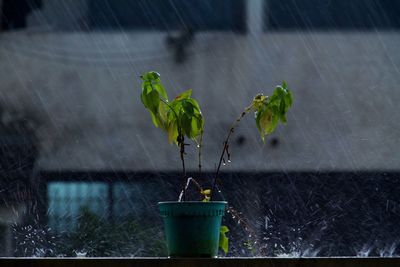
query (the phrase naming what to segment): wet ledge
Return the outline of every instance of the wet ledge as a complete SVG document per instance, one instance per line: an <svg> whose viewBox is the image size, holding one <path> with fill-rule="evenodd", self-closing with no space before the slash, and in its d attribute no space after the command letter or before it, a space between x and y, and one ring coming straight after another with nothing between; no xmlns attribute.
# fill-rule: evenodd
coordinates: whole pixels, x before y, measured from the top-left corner
<svg viewBox="0 0 400 267"><path fill-rule="evenodd" d="M15 267L62 267L66 266L83 267L150 267L164 266L173 267L182 267L191 266L198 267L202 266L213 267L213 266L224 267L240 266L247 267L327 267L335 267L339 266L344 267L395 267L400 266L400 258L348 258L345 257L341 258L231 258L209 259L177 259L155 258L62 258L0 258L0 266Z"/></svg>

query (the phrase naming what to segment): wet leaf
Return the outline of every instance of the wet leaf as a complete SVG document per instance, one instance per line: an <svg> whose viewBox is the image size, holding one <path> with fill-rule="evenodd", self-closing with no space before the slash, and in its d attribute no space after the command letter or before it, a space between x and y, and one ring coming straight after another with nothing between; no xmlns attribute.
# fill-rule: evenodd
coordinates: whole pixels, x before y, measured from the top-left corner
<svg viewBox="0 0 400 267"><path fill-rule="evenodd" d="M201 201L204 202L209 202L210 201L210 197L209 196L205 196L203 200Z"/></svg>
<svg viewBox="0 0 400 267"><path fill-rule="evenodd" d="M177 142L177 138L179 133L178 134L178 129L176 121L173 121L169 124L168 129L168 142L171 144L175 142Z"/></svg>
<svg viewBox="0 0 400 267"><path fill-rule="evenodd" d="M210 201L211 195L211 189L207 189L203 190L203 189L200 191L200 195L201 193L204 197L205 198L201 201L206 202Z"/></svg>
<svg viewBox="0 0 400 267"><path fill-rule="evenodd" d="M150 71L142 75L141 78L143 82L142 83L142 90L144 90L144 88L149 88L149 86L152 90L156 90L160 95L162 97L166 100L168 100L168 97L166 91L163 86L160 79L160 74L154 71Z"/></svg>
<svg viewBox="0 0 400 267"><path fill-rule="evenodd" d="M182 99L182 105L183 113L184 113L189 116L192 117L194 114L194 107L192 103L188 101L187 102L185 98L183 101Z"/></svg>
<svg viewBox="0 0 400 267"><path fill-rule="evenodd" d="M142 85L141 100L143 104L146 108L150 112L152 121L155 126L167 131L167 108L165 103L161 99L167 102L168 100L167 94L164 88L161 83L160 79L160 75L156 72L148 72L141 76L142 81Z"/></svg>
<svg viewBox="0 0 400 267"><path fill-rule="evenodd" d="M206 195L210 195L211 193L211 189L204 189L206 190L202 190L201 193L201 194Z"/></svg>
<svg viewBox="0 0 400 267"><path fill-rule="evenodd" d="M141 98L142 102L146 108L150 110L153 114L156 113L157 113L159 105L160 100L158 91L153 90L147 90L141 94Z"/></svg>
<svg viewBox="0 0 400 267"><path fill-rule="evenodd" d="M286 81L281 84L283 85L278 85L275 89L272 95L268 98L264 98L260 95L256 96L253 101L253 107L255 111L255 115L256 125L259 131L262 141L265 142L265 136L271 134L275 130L279 123L279 121L286 124L286 114L288 110L292 104L292 94L287 87Z"/></svg>
<svg viewBox="0 0 400 267"><path fill-rule="evenodd" d="M257 110L264 104L267 99L267 97L262 94L258 94L258 95L254 97L253 102L253 107L256 111Z"/></svg>
<svg viewBox="0 0 400 267"><path fill-rule="evenodd" d="M183 132L187 137L192 138L193 138L194 133L192 133L192 126L191 128L192 121L192 117L190 114L183 112L181 114L181 126L183 130Z"/></svg>
<svg viewBox="0 0 400 267"><path fill-rule="evenodd" d="M190 97L191 95L191 90L187 90L179 96L174 99L170 104L170 109L172 110L167 111L168 123L170 123L175 120L180 127L182 134L191 139L195 139L196 137L200 136L203 130L204 122L200 109L198 102L194 99Z"/></svg>
<svg viewBox="0 0 400 267"><path fill-rule="evenodd" d="M188 89L190 90L187 90L182 93L176 97L175 98L174 100L180 100L190 98L192 94L192 89Z"/></svg>
<svg viewBox="0 0 400 267"><path fill-rule="evenodd" d="M225 254L227 254L229 249L229 240L227 236L226 235L227 232L229 232L229 228L226 226L222 226L221 225L220 230L219 247L223 250Z"/></svg>

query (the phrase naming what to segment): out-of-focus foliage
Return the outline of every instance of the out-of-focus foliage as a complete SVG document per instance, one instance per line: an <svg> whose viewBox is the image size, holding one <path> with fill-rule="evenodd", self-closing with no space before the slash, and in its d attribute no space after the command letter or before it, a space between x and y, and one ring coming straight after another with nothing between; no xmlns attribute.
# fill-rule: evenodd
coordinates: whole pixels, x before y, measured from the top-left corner
<svg viewBox="0 0 400 267"><path fill-rule="evenodd" d="M129 218L113 223L108 223L95 214L91 212L86 208L82 208L80 216L78 220L78 225L76 231L60 236L56 246L55 253L61 255L72 257L83 255L90 257L115 257L138 256L142 257L149 256L161 256L166 255L166 249L160 229L147 228L146 225L134 218Z"/></svg>

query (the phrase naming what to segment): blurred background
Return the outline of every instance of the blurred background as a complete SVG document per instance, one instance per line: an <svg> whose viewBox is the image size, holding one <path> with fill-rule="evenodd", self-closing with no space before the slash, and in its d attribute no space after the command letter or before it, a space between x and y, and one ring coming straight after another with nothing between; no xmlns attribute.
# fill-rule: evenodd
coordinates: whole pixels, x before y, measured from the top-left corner
<svg viewBox="0 0 400 267"><path fill-rule="evenodd" d="M269 95L276 85L286 80L294 95L294 104L288 115L288 122L262 143L251 115L244 119L236 130L230 144L231 162L222 168L220 198L228 200L230 207L224 223L230 227L230 256L395 256L400 254L400 203L398 196L400 189L400 115L396 106L400 99L400 1L394 0L190 0L73 0L0 0L1 15L0 52L0 256L165 256L162 223L155 204L159 201L177 199L181 188L179 149L167 143L167 136L152 125L149 115L140 102L140 75L149 70L158 71L171 97L191 87L206 120L203 153L203 176L198 180L210 184L225 136L232 122L259 92ZM188 174L197 175L196 146L187 148Z"/></svg>

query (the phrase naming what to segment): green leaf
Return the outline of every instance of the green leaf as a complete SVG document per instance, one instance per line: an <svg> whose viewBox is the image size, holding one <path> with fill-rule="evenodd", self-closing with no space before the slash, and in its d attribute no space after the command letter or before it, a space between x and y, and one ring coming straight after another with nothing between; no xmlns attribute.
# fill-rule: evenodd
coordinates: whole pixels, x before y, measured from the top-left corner
<svg viewBox="0 0 400 267"><path fill-rule="evenodd" d="M255 111L255 115L256 125L260 133L261 138L264 143L265 141L265 136L271 134L275 130L279 123L279 121L286 124L286 114L292 104L293 99L292 94L289 90L285 81L283 81L282 85L278 85L270 98L261 100L262 99L260 95L257 95L260 97L255 97L253 101L253 107Z"/></svg>
<svg viewBox="0 0 400 267"><path fill-rule="evenodd" d="M175 98L174 100L179 100L186 99L190 98L192 93L192 89L188 89L190 90L187 90L182 93L176 97Z"/></svg>
<svg viewBox="0 0 400 267"><path fill-rule="evenodd" d="M183 113L191 117L193 117L194 113L194 108L193 104L189 101L188 102L185 98L184 100L181 100L182 105Z"/></svg>
<svg viewBox="0 0 400 267"><path fill-rule="evenodd" d="M287 90L287 85L286 81L283 80L282 83L282 87Z"/></svg>
<svg viewBox="0 0 400 267"><path fill-rule="evenodd" d="M197 137L201 134L203 130L204 122L200 109L198 102L194 99L190 97L191 95L191 90L189 90L184 92L174 99L170 104L170 109L172 110L167 111L168 115L168 121L170 122L176 120L179 125L182 134L191 139L195 139Z"/></svg>
<svg viewBox="0 0 400 267"><path fill-rule="evenodd" d="M141 98L142 102L147 109L154 113L157 113L159 105L160 100L159 98L159 94L158 92L154 90L150 90L148 91L146 90L145 92L141 94Z"/></svg>
<svg viewBox="0 0 400 267"><path fill-rule="evenodd" d="M168 100L167 94L164 88L161 83L160 79L160 75L156 72L148 72L141 76L142 82L142 87L141 100L143 104L148 110L150 112L152 121L155 126L167 131L167 125L168 127L167 118L167 108L165 103L161 99L167 102Z"/></svg>
<svg viewBox="0 0 400 267"><path fill-rule="evenodd" d="M203 132L204 120L201 114L200 108L198 103L195 99L191 98L192 93L191 89L183 92L179 95L169 102L167 94L161 82L159 73L153 71L145 73L141 76L142 82L142 87L141 100L143 104L150 113L153 124L167 132L169 144L173 142L177 144L177 137L180 135L184 135L189 138L194 140Z"/></svg>
<svg viewBox="0 0 400 267"><path fill-rule="evenodd" d="M148 110L150 112L151 116L153 122L156 127L160 127L161 126L159 122L162 120L159 117L158 119L159 113L160 101L158 92L153 90L149 90L151 91L144 91L141 95L141 100L143 104Z"/></svg>
<svg viewBox="0 0 400 267"><path fill-rule="evenodd" d="M221 225L220 230L219 247L223 250L225 254L227 254L229 249L229 240L227 236L226 235L227 232L229 232L229 228L226 226L222 226Z"/></svg>
<svg viewBox="0 0 400 267"><path fill-rule="evenodd" d="M187 137L192 138L194 133L192 133L192 129L191 125L192 121L192 117L188 113L182 112L181 117L181 125L183 132Z"/></svg>
<svg viewBox="0 0 400 267"><path fill-rule="evenodd" d="M150 71L140 76L143 81L142 84L142 90L146 87L150 87L153 89L151 90L156 90L160 95L162 97L166 100L168 100L168 97L166 91L161 83L160 76L160 74L154 71Z"/></svg>
<svg viewBox="0 0 400 267"><path fill-rule="evenodd" d="M201 193L202 194L206 195L210 195L211 193L211 189L204 189L206 190L202 190Z"/></svg>
<svg viewBox="0 0 400 267"><path fill-rule="evenodd" d="M210 197L209 196L205 196L203 200L201 201L204 202L209 202L210 201Z"/></svg>
<svg viewBox="0 0 400 267"><path fill-rule="evenodd" d="M168 127L168 141L171 145L173 142L177 142L177 138L179 134L178 131L178 129L176 121L171 121Z"/></svg>
<svg viewBox="0 0 400 267"><path fill-rule="evenodd" d="M201 114L197 114L192 118L191 127L192 128L191 130L195 138L202 134L204 125L204 121L202 116Z"/></svg>
<svg viewBox="0 0 400 267"><path fill-rule="evenodd" d="M211 189L204 189L206 190L201 190L200 193L201 194L204 196L204 200L203 198L202 202L209 202L211 198Z"/></svg>
<svg viewBox="0 0 400 267"><path fill-rule="evenodd" d="M263 94L260 94L256 95L253 99L253 107L256 111L257 110L267 101L266 95L265 97Z"/></svg>
<svg viewBox="0 0 400 267"><path fill-rule="evenodd" d="M190 103L192 106L194 110L194 113L197 114L201 114L200 107L198 103L195 99L191 98L189 98L185 100L185 102Z"/></svg>
<svg viewBox="0 0 400 267"><path fill-rule="evenodd" d="M179 120L179 115L181 107L181 102L179 101L173 100L173 101L169 103L169 106L167 112L168 120Z"/></svg>
<svg viewBox="0 0 400 267"><path fill-rule="evenodd" d="M152 81L160 78L160 74L158 72L152 71L150 71L140 76L140 78L144 81Z"/></svg>
<svg viewBox="0 0 400 267"><path fill-rule="evenodd" d="M229 233L229 228L226 226L221 226L220 228L220 232L223 234L227 233L228 231Z"/></svg>

